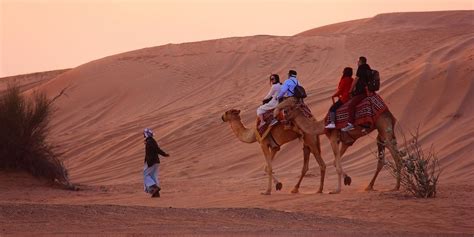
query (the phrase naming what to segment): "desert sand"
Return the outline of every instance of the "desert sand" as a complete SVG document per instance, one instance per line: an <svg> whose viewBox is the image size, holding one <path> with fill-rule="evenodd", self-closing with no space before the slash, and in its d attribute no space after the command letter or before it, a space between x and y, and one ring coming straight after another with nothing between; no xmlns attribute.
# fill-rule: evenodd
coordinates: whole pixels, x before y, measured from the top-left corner
<svg viewBox="0 0 474 237"><path fill-rule="evenodd" d="M258 36L229 38L181 44L171 44L114 55L87 63L44 80L40 72L28 90L44 90L51 98L66 88L66 95L54 102L57 110L51 123L51 142L57 145L72 182L78 184L79 191L69 191L53 187L22 173L0 173L0 235L20 235L115 234L284 236L293 235L369 236L474 235L474 156L474 11L447 11L441 12L393 13L321 27L292 36ZM413 131L419 126L422 146L428 148L433 144L443 169L436 199L416 199L401 192L389 192L396 181L385 168L375 183L376 192L364 192L376 166L375 132L357 141L348 151L342 165L353 181L352 186L344 186L341 194L330 195L336 184L336 173L329 141L321 136L322 155L327 165L324 194L315 194L319 184L319 168L313 158L299 194L291 194L290 190L296 184L303 163L301 142L296 141L284 146L274 162L274 171L283 183L283 190L268 196L259 195L266 187L266 177L263 169L264 159L258 144L240 143L229 128L219 117L230 108L240 109L243 123L248 127L255 126L255 111L269 88L267 80L270 73L278 73L284 79L289 68L297 70L299 79L309 94L306 102L318 120L322 119L331 104L330 96L334 91L345 66L356 68L357 58L362 55L367 56L369 65L381 73L382 83L380 93L397 119L397 128L406 132ZM142 131L146 127L152 128L161 147L172 155L161 160L162 197L153 199L143 192L142 175L144 149Z"/></svg>

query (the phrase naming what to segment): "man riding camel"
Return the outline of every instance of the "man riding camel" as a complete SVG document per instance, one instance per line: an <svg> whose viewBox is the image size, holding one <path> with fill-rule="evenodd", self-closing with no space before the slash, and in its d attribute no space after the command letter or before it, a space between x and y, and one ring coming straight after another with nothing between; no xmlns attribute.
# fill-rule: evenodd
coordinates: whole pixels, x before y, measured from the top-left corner
<svg viewBox="0 0 474 237"><path fill-rule="evenodd" d="M297 78L297 72L294 70L289 70L288 77L283 84L277 97L279 103L275 108L273 113L273 117L274 117L270 125L274 125L278 122L277 117L280 112L281 109L287 107L292 107L298 102L298 98L295 97L295 87L300 84Z"/></svg>

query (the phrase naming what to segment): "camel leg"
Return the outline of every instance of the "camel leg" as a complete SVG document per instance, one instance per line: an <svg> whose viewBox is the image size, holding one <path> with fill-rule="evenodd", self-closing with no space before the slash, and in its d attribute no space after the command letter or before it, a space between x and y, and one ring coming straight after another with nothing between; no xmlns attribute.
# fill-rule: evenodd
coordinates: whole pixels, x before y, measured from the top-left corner
<svg viewBox="0 0 474 237"><path fill-rule="evenodd" d="M332 194L336 194L340 193L341 189L341 183L342 175L343 171L341 165L339 145L338 145L336 140L335 139L331 139L331 145L334 155L335 159L334 160L334 165L336 168L337 173L338 177L338 181L337 183L336 190L329 193Z"/></svg>
<svg viewBox="0 0 474 237"><path fill-rule="evenodd" d="M313 152L313 154L316 160L317 161L320 168L320 176L321 174L320 181L320 186L317 193L322 193L323 191L325 175L326 165L324 161L321 156L321 153L319 152Z"/></svg>
<svg viewBox="0 0 474 237"><path fill-rule="evenodd" d="M260 144L265 157L266 164L265 171L267 172L268 178L268 183L266 191L261 193L263 195L270 195L271 193L272 181L273 177L272 164L272 159L271 152L266 144L262 143L263 144Z"/></svg>
<svg viewBox="0 0 474 237"><path fill-rule="evenodd" d="M318 193L322 193L323 192L324 180L325 178L326 164L322 158L321 153L322 155L321 148L321 144L319 136L316 137L317 145L318 156L314 156L317 161L320 167L320 173L321 177L320 184L320 188Z"/></svg>
<svg viewBox="0 0 474 237"><path fill-rule="evenodd" d="M299 192L299 188L304 176L306 176L305 175L309 168L309 161L310 151L309 147L305 146L303 148L304 160L303 169L302 167L301 175L298 182L292 190L291 193L297 193Z"/></svg>
<svg viewBox="0 0 474 237"><path fill-rule="evenodd" d="M277 179L276 175L272 173L272 177L275 184L275 187L276 191L280 191L282 188L283 184ZM271 161L272 163L274 159L276 155L276 154L279 150L279 147L278 149L274 148L270 148L270 153Z"/></svg>
<svg viewBox="0 0 474 237"><path fill-rule="evenodd" d="M324 184L326 165L324 161L321 156L321 152L320 141L319 136L315 135L317 136L312 136L312 139L307 141L310 145L311 152L312 152L320 168L320 176L321 174L320 181L320 186L317 193L322 193L324 185Z"/></svg>
<svg viewBox="0 0 474 237"><path fill-rule="evenodd" d="M331 146L333 150L334 156L335 158L333 164L336 168L336 170L338 173L338 184L336 190L333 192L329 192L332 194L339 193L341 189L341 181L343 177L344 179L344 185L350 185L352 181L351 177L348 175L343 171L341 163L344 157L345 156L343 156L349 147L349 146L343 143L342 142L340 146L338 143L338 138L339 134L337 133L333 133L330 137Z"/></svg>
<svg viewBox="0 0 474 237"><path fill-rule="evenodd" d="M377 136L377 146L378 150L377 157L378 158L377 167L374 175L368 186L365 190L366 191L375 191L373 187L376 179L379 173L383 167L385 162L385 145L380 136L381 135Z"/></svg>
<svg viewBox="0 0 474 237"><path fill-rule="evenodd" d="M341 163L344 158L344 155L347 150L349 147L348 145L344 144L342 144L340 150L340 157ZM351 185L352 180L350 176L348 175L343 171L342 170L342 174L344 178L344 185Z"/></svg>
<svg viewBox="0 0 474 237"><path fill-rule="evenodd" d="M276 185L276 189L277 191L281 190L282 186L282 184L273 172L272 177L273 181ZM265 164L264 168L264 172L267 173L268 171L267 172L267 167Z"/></svg>
<svg viewBox="0 0 474 237"><path fill-rule="evenodd" d="M396 175L396 184L392 191L397 191L400 189L401 175L400 177L401 167L402 167L400 154L397 147L397 143L396 140L392 139L394 138L391 133L388 137L387 135L388 139L386 141L386 145L390 152L395 162L397 174Z"/></svg>

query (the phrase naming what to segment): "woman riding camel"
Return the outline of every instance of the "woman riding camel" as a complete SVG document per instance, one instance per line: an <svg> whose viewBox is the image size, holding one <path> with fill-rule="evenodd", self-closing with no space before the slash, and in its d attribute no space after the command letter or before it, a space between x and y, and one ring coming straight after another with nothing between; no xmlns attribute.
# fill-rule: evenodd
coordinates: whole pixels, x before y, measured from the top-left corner
<svg viewBox="0 0 474 237"><path fill-rule="evenodd" d="M259 127L261 127L266 124L263 118L263 114L268 111L273 109L278 105L278 101L277 97L280 92L281 86L280 80L278 74L272 74L270 77L270 82L271 88L267 95L264 98L262 102L263 103L257 110L257 116L259 117L260 123Z"/></svg>
<svg viewBox="0 0 474 237"><path fill-rule="evenodd" d="M350 99L350 91L353 80L352 76L353 74L353 70L351 67L347 67L343 69L343 74L339 82L337 90L331 97L333 101L333 105L330 107L329 112L329 117L330 121L328 125L324 127L328 129L332 129L336 128L335 124L336 118L336 112L339 107L340 107ZM338 102L334 102L334 97L338 97Z"/></svg>

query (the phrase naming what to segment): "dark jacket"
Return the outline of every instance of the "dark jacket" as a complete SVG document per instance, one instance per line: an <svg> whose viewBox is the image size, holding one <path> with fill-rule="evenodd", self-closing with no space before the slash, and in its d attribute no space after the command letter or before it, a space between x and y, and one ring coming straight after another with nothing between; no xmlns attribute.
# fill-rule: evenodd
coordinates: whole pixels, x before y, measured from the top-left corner
<svg viewBox="0 0 474 237"><path fill-rule="evenodd" d="M159 155L168 156L168 155L165 151L161 150L156 141L153 137L147 137L145 141L145 161L149 167L157 163L160 163Z"/></svg>
<svg viewBox="0 0 474 237"><path fill-rule="evenodd" d="M358 67L356 75L359 78L356 85L355 84L355 88L352 94L354 96L367 93L366 92L367 82L369 77L369 73L371 73L371 69L369 65L367 64L363 64Z"/></svg>

